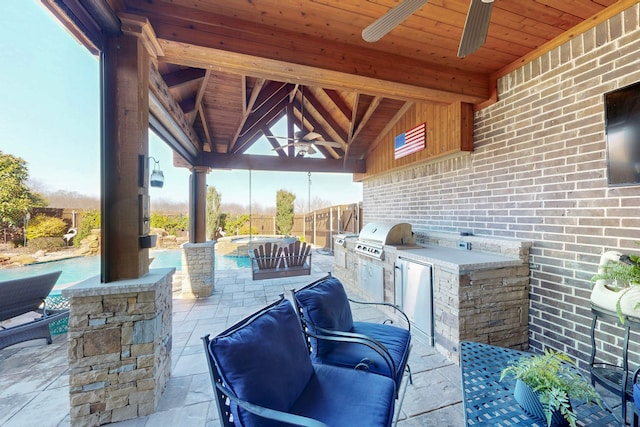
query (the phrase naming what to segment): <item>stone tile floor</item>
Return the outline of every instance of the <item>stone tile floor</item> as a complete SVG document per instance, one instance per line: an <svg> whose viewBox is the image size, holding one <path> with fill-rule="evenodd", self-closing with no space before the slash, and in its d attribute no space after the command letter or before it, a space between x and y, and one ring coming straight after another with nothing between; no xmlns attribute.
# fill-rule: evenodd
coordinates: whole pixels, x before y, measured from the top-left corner
<svg viewBox="0 0 640 427"><path fill-rule="evenodd" d="M312 276L252 281L250 269L216 271L215 290L211 297L198 299L183 298L178 291L174 295L172 373L156 414L111 424L119 427L206 426L218 426L218 415L200 338L206 334L214 335L264 305L277 299L283 291L300 287L333 271L333 256L314 253ZM0 350L0 426L13 427L32 426L36 424L40 427L61 427L70 425L66 334L55 336L52 345L47 346L38 341ZM409 363L413 374L413 385L408 385L400 418L400 427L427 426L464 426L459 367L431 348L415 339ZM377 320L383 317L382 313L370 308L360 309L354 307L354 317L360 320ZM174 275L174 287L180 287L180 273Z"/></svg>

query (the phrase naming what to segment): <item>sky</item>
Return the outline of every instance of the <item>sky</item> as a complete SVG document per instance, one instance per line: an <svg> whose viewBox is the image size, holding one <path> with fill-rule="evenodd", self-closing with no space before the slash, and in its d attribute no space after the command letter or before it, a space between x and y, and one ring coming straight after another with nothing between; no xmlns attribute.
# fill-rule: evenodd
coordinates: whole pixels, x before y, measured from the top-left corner
<svg viewBox="0 0 640 427"><path fill-rule="evenodd" d="M0 151L23 158L27 163L30 178L41 188L51 192L62 190L96 197L100 196L99 148L99 62L60 25L37 0L0 0L0 123ZM339 205L362 201L362 184L352 182L352 174L338 174L306 173L235 170L213 170L207 176L207 184L215 186L222 198L222 202L267 207L275 206L276 192L283 189L296 195L296 200L307 202L310 189L311 201L319 198ZM164 188L150 188L151 199L179 202L188 202L189 170L173 167L173 156L170 148L150 130L149 135L149 155L157 159L165 177ZM263 139L246 153L274 155L267 140Z"/></svg>

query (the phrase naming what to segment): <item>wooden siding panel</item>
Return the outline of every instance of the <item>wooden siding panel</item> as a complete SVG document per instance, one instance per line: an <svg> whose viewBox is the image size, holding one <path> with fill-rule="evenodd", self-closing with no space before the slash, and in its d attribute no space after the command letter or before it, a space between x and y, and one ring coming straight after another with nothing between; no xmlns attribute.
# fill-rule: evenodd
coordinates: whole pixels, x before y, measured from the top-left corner
<svg viewBox="0 0 640 427"><path fill-rule="evenodd" d="M375 149L370 152L366 160L367 170L365 174L354 175L354 179L358 181L374 175L463 151L473 151L473 107L469 104L460 102L447 105L442 104L424 103L414 105L398 122ZM426 149L396 160L394 158L394 141L396 136L423 122L426 122Z"/></svg>

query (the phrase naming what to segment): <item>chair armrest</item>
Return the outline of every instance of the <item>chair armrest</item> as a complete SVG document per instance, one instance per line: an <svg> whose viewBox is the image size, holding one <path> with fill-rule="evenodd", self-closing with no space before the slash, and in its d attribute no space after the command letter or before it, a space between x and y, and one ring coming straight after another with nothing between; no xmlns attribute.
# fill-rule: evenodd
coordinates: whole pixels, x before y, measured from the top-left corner
<svg viewBox="0 0 640 427"><path fill-rule="evenodd" d="M411 331L411 325L408 317L404 311L400 309L397 305L385 302L376 302L364 301L354 300L348 297L348 300L352 303L366 305L379 305L386 306L392 308L404 318L407 326L407 330ZM393 321L389 319L390 322L393 323Z"/></svg>
<svg viewBox="0 0 640 427"><path fill-rule="evenodd" d="M632 384L634 384L638 382L638 378L640 375L640 365L634 372L633 377Z"/></svg>
<svg viewBox="0 0 640 427"><path fill-rule="evenodd" d="M238 398L229 390L221 384L216 383L216 388L221 392L232 402L233 402L243 409L260 417L275 420L284 423L307 427L330 427L325 424L314 419L306 417L256 405Z"/></svg>
<svg viewBox="0 0 640 427"><path fill-rule="evenodd" d="M324 333L322 334L315 334L305 329L304 332L307 336L322 340L339 342L360 344L368 347L377 352L384 360L391 374L395 375L396 371L393 359L386 348L375 340L369 337L364 335L340 331L328 330L316 327L316 329Z"/></svg>

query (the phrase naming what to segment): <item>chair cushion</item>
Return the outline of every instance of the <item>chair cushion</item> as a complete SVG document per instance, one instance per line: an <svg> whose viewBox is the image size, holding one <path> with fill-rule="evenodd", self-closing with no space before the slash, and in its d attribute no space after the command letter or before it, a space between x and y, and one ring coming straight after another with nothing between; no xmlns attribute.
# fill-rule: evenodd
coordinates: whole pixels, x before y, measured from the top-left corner
<svg viewBox="0 0 640 427"><path fill-rule="evenodd" d="M395 378L397 387L400 384L405 366L409 357L411 340L410 332L406 329L388 324L384 324L369 322L355 322L352 332L374 338L387 349L393 360L397 370ZM376 365L382 367L384 371L380 371L373 368L372 371L382 373L387 370L386 364L382 365ZM380 360L381 364L384 361Z"/></svg>
<svg viewBox="0 0 640 427"><path fill-rule="evenodd" d="M308 326L311 333L318 333L316 327L327 329L347 332L353 328L353 320L350 305L345 291L340 281L334 277L329 277L314 284L295 293L295 297L303 312L303 316L308 320ZM333 342L320 340L320 342L312 338L311 343L314 353L321 355L331 351L334 346Z"/></svg>
<svg viewBox="0 0 640 427"><path fill-rule="evenodd" d="M299 398L313 374L314 370L294 309L286 299L279 304L266 309L250 321L223 335L213 338L208 348L215 361L223 381L239 398L261 406L283 411L288 411ZM234 416L241 420L242 425L259 425L270 426L279 424L255 416L232 405Z"/></svg>
<svg viewBox="0 0 640 427"><path fill-rule="evenodd" d="M394 411L395 393L395 386L393 381L386 377L366 372L326 365L314 365L315 372L301 397L292 408L291 412L319 420L332 427L351 426L361 426L374 427L391 425Z"/></svg>

